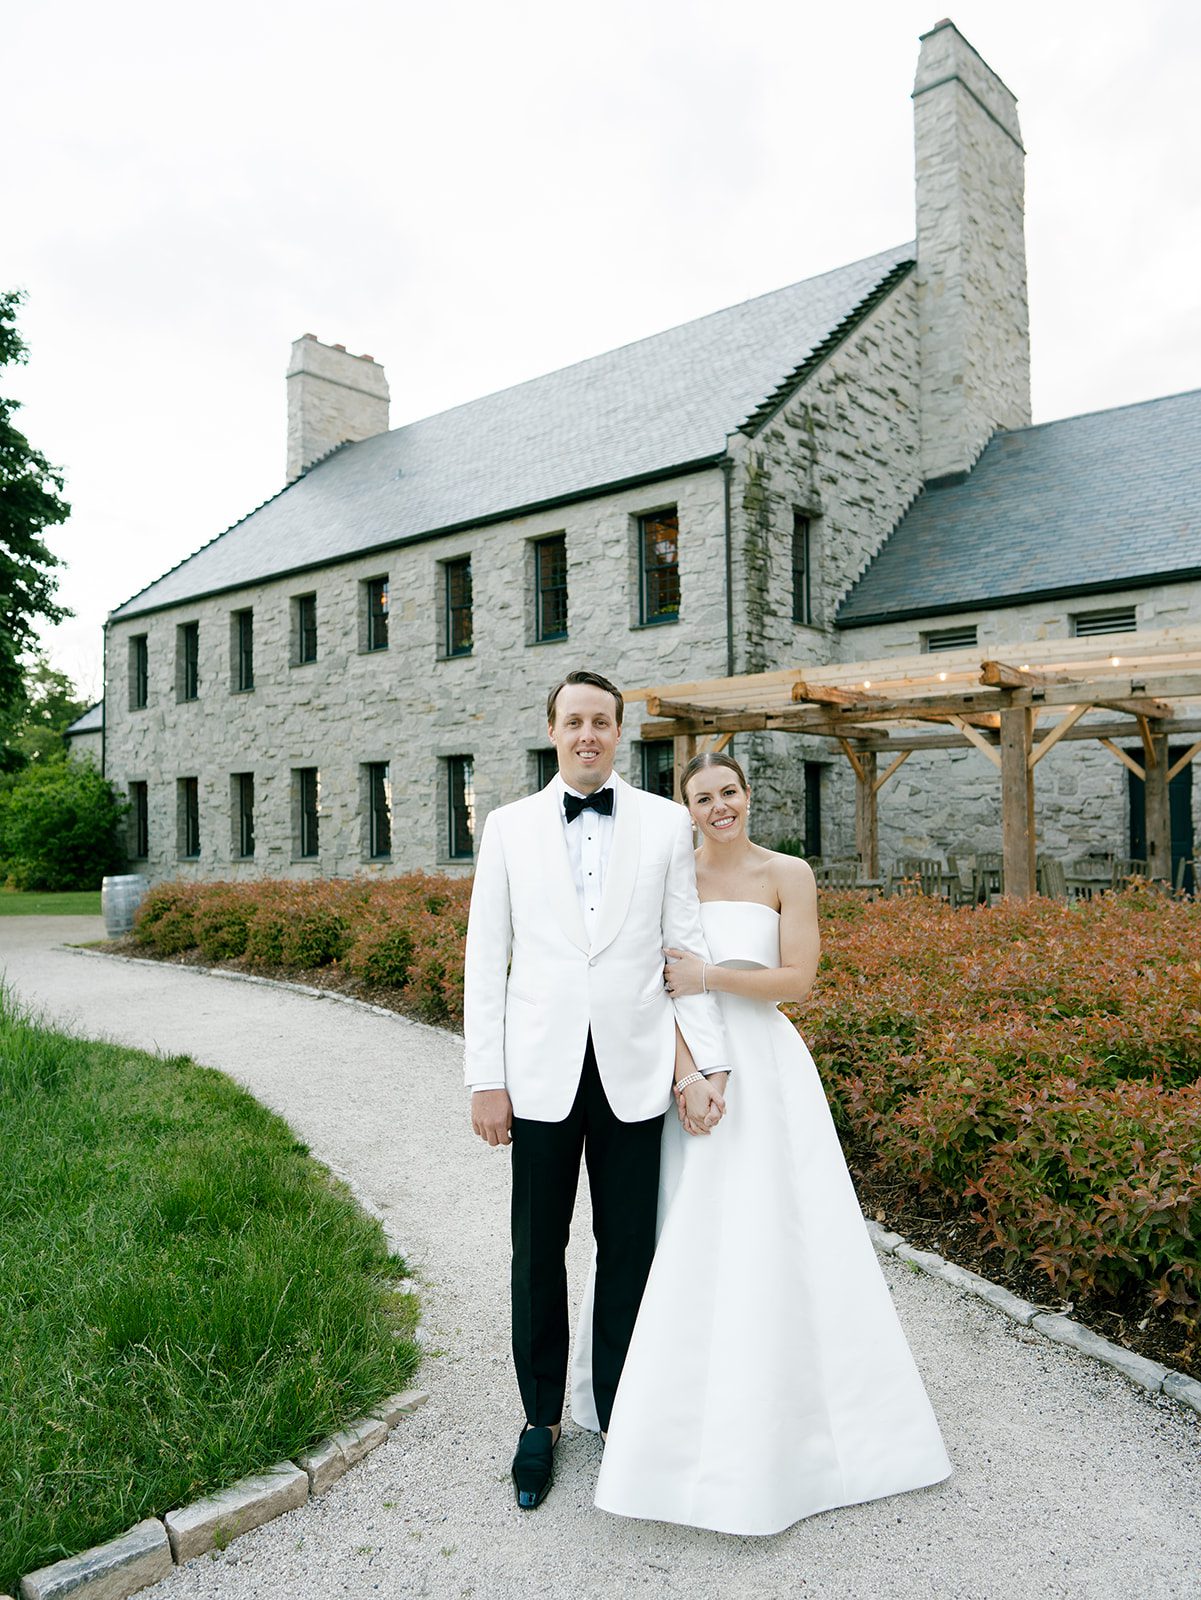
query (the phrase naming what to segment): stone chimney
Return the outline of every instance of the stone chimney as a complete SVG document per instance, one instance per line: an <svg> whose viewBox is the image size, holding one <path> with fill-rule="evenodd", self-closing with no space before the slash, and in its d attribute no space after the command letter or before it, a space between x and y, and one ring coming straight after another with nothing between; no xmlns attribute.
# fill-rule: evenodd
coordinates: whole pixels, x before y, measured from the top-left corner
<svg viewBox="0 0 1201 1600"><path fill-rule="evenodd" d="M1014 96L950 21L944 20L922 38L914 91L917 234L917 289L921 359L921 422L923 479L928 482L968 472L996 428L1016 428L1030 423L1029 332L1024 225L1024 154Z"/></svg>
<svg viewBox="0 0 1201 1600"><path fill-rule="evenodd" d="M369 355L353 356L341 345L324 346L313 334L306 334L293 343L287 377L288 414L287 427L287 482L292 482L319 459L344 442L364 439L389 430L389 391L383 368Z"/></svg>

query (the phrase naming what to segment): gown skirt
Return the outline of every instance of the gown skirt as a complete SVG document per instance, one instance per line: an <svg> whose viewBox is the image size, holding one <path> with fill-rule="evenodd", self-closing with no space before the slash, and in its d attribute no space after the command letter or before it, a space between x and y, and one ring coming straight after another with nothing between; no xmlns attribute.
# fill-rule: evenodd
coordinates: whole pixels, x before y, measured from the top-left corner
<svg viewBox="0 0 1201 1600"><path fill-rule="evenodd" d="M870 1241L814 1063L795 1028L773 1004L719 994L731 1068L726 1115L711 1136L689 1137L670 1110L664 1125L656 1253L616 1397L595 1499L608 1512L744 1535L770 1535L809 1515L934 1484L952 1472L942 1439ZM710 901L701 910L713 963L745 968L779 966L779 913L757 902ZM591 1390L591 1273L581 1308L572 1366L572 1415L582 1427L599 1427Z"/></svg>

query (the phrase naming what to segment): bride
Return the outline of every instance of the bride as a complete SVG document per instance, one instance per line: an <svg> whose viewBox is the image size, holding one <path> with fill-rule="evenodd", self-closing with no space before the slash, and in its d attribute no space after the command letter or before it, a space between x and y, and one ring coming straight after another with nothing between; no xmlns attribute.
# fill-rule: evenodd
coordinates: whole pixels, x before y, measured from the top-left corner
<svg viewBox="0 0 1201 1600"><path fill-rule="evenodd" d="M701 839L695 868L710 959L668 950L665 985L675 997L710 990L719 997L732 1069L726 1089L727 1115L713 1131L688 1122L684 1109L664 1126L656 1253L618 1390L596 1492L596 1505L610 1512L740 1534L770 1535L811 1514L932 1484L948 1476L951 1466L870 1242L812 1058L778 1002L805 999L816 973L819 950L815 883L807 863L754 845L747 834L750 793L742 769L731 756L704 754L688 764L681 789ZM598 1427L590 1379L591 1275L581 1311L572 1372L572 1412L581 1426ZM693 1070L678 1038L677 1084Z"/></svg>

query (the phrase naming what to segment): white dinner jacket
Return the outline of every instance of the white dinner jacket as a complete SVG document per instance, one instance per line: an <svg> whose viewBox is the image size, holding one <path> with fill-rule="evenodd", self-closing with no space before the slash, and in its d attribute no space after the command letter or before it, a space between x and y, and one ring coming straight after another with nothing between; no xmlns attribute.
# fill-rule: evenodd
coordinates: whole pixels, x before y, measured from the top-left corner
<svg viewBox="0 0 1201 1600"><path fill-rule="evenodd" d="M690 821L682 806L631 787L614 774L616 798L613 836L592 940L587 935L569 863L557 785L552 782L542 791L490 812L480 841L466 942L465 985L466 1086L504 1081L517 1117L559 1122L569 1114L579 1083L589 1027L604 1091L616 1116L624 1122L647 1119L663 1112L670 1101L675 1048L676 1021L699 1069L723 1068L728 1062L719 1012L712 996L698 995L672 1002L663 988L663 948L669 946L707 955L698 904Z"/></svg>

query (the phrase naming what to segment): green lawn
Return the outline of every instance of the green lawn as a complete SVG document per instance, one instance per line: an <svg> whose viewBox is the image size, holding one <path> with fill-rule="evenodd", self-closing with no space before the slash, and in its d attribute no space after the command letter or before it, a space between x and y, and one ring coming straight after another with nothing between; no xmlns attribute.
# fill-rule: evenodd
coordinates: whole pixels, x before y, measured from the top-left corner
<svg viewBox="0 0 1201 1600"><path fill-rule="evenodd" d="M0 1593L16 1593L20 1575L299 1451L408 1384L418 1364L414 1297L391 1292L404 1264L389 1254L381 1231L295 1140L286 1124L221 1074L192 1063L72 1038L33 1024L0 991Z"/></svg>
<svg viewBox="0 0 1201 1600"><path fill-rule="evenodd" d="M24 892L0 889L0 915L101 915L101 891L55 892Z"/></svg>

